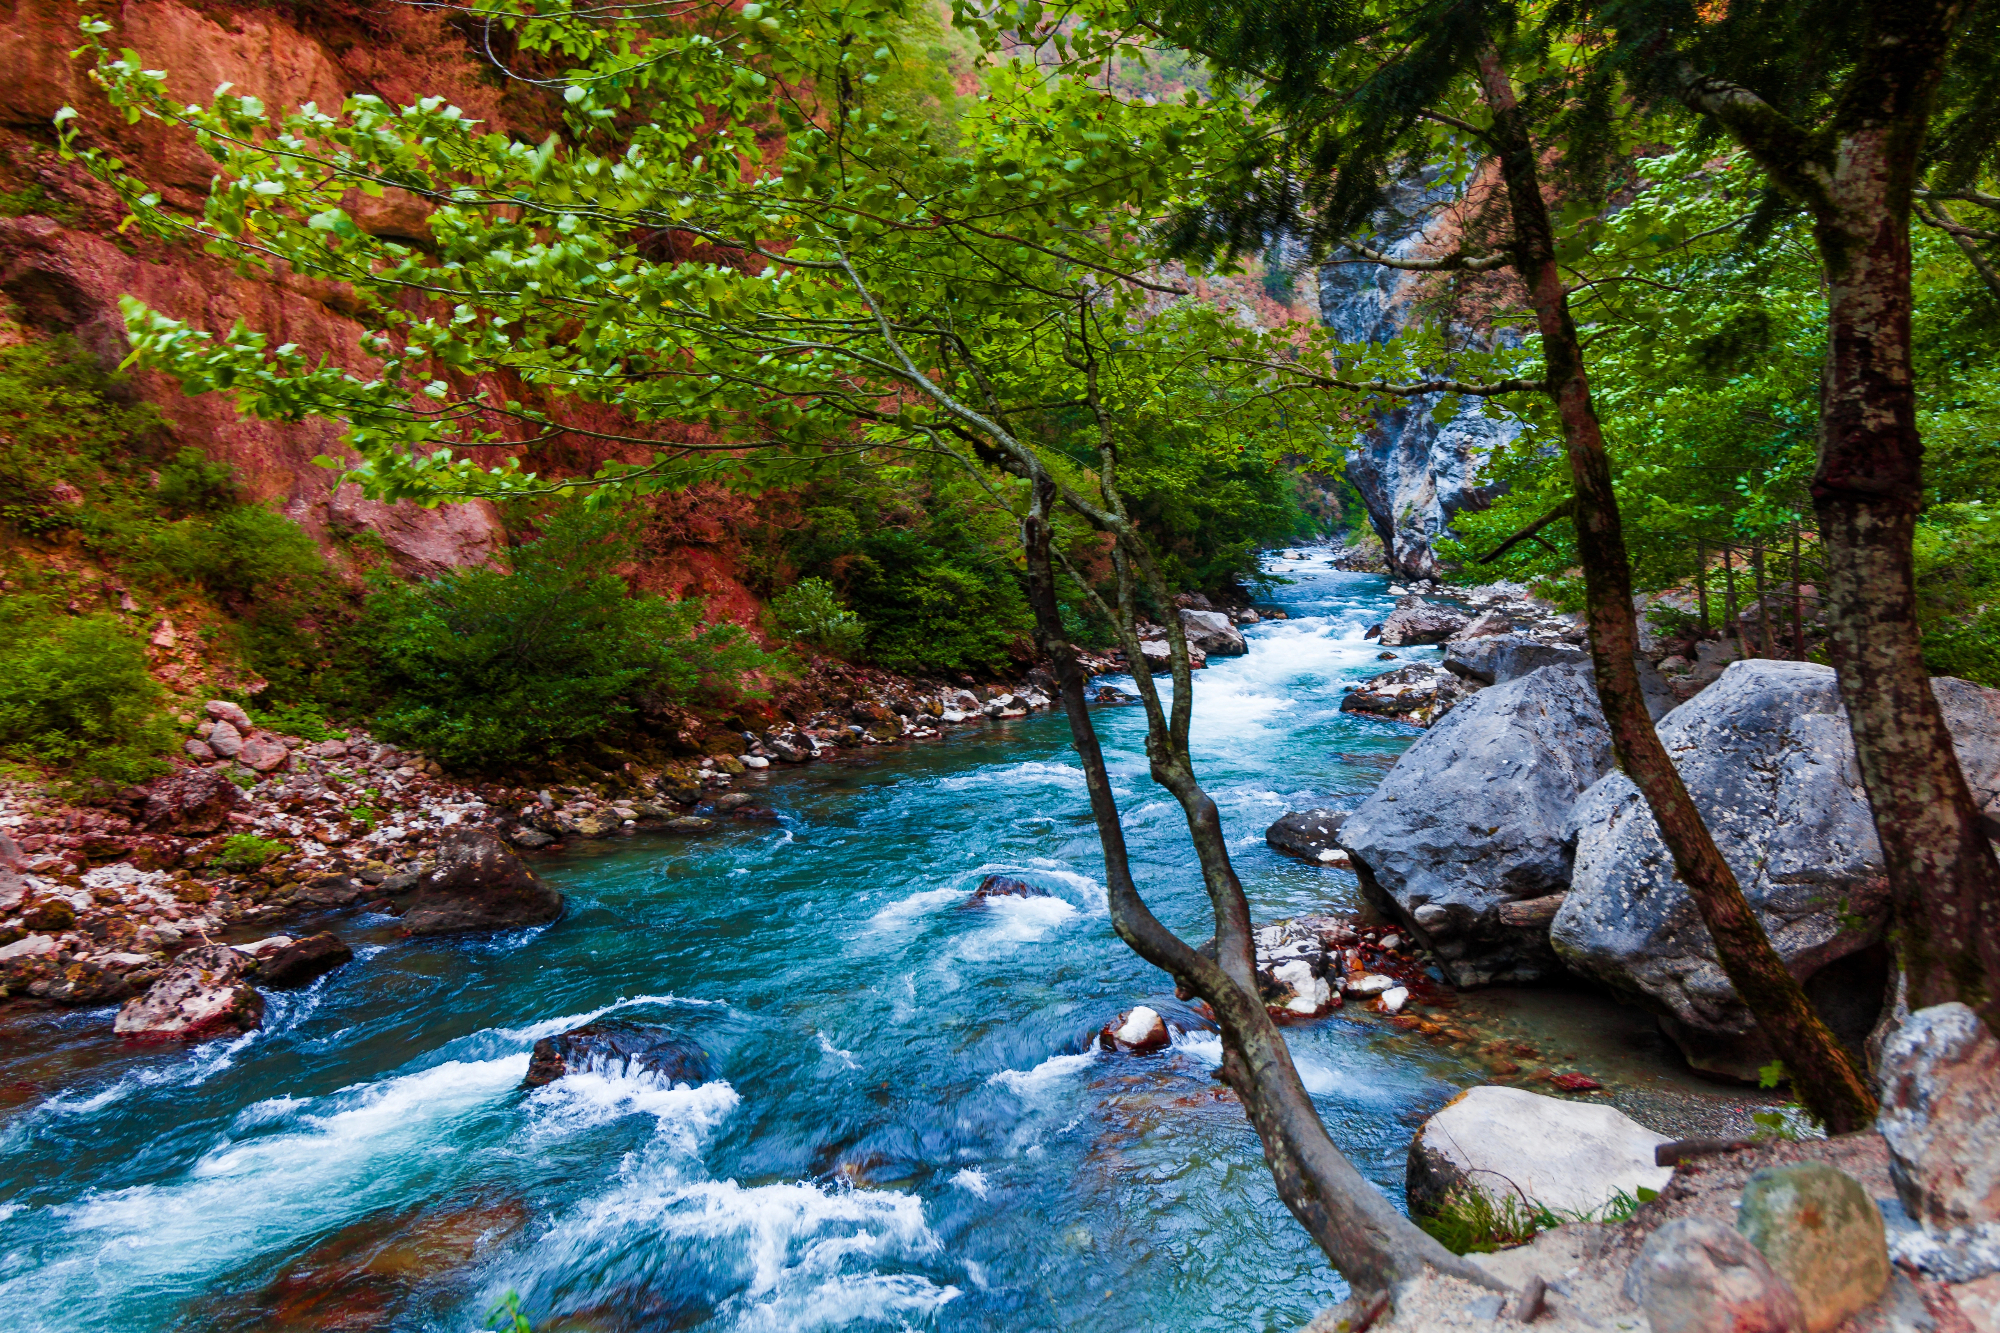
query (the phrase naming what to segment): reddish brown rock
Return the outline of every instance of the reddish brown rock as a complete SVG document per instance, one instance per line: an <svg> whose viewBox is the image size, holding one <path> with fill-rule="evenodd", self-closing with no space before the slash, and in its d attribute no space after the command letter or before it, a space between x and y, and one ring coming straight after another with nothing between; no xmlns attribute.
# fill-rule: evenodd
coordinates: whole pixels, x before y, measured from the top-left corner
<svg viewBox="0 0 2000 1333"><path fill-rule="evenodd" d="M552 922L563 913L564 896L540 880L499 837L487 829L457 829L446 834L438 846L433 867L399 896L403 929L410 935L429 935L474 930L509 929Z"/></svg>
<svg viewBox="0 0 2000 1333"><path fill-rule="evenodd" d="M141 820L148 830L185 835L211 834L223 828L229 816L241 803L241 792L223 774L201 769L185 769L159 778L139 789L142 800Z"/></svg>
<svg viewBox="0 0 2000 1333"><path fill-rule="evenodd" d="M259 732L245 741L238 757L239 762L260 773L272 772L286 765L290 758L290 751L281 743L267 734Z"/></svg>
<svg viewBox="0 0 2000 1333"><path fill-rule="evenodd" d="M211 944L181 953L144 995L127 1002L119 1012L113 1028L120 1035L161 1040L192 1040L255 1029L262 1023L263 999L246 981L256 965L248 956L228 946Z"/></svg>

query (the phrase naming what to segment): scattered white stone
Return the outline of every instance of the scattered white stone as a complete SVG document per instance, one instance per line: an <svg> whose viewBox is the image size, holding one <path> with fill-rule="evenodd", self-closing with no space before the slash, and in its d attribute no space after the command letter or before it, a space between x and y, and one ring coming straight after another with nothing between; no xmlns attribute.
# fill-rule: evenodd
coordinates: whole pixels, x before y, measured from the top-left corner
<svg viewBox="0 0 2000 1333"><path fill-rule="evenodd" d="M770 767L770 759L761 756L751 755L744 755L740 761L747 767L753 769L762 769Z"/></svg>
<svg viewBox="0 0 2000 1333"><path fill-rule="evenodd" d="M1367 974L1359 977L1348 977L1343 983L1343 989L1348 995L1365 997L1379 995L1397 987L1393 978L1378 974Z"/></svg>
<svg viewBox="0 0 2000 1333"><path fill-rule="evenodd" d="M1292 997L1284 1006L1288 1011L1305 1014L1315 1014L1328 1004L1332 997L1331 989L1324 979L1314 975L1310 963L1301 958L1281 964L1271 969L1272 977L1291 991Z"/></svg>
<svg viewBox="0 0 2000 1333"><path fill-rule="evenodd" d="M1383 993L1380 999L1381 1011L1388 1013L1394 1013L1399 1012L1409 998L1409 990L1399 985Z"/></svg>

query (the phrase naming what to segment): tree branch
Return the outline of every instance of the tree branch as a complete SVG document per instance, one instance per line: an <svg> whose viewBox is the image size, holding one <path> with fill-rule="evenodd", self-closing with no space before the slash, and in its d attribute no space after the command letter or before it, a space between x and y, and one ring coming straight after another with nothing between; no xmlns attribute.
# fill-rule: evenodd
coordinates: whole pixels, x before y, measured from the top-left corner
<svg viewBox="0 0 2000 1333"><path fill-rule="evenodd" d="M1576 503L1573 497L1532 524L1511 536L1492 551L1475 559L1475 563L1491 564L1520 542L1532 538L1554 553L1554 548L1538 536L1541 530L1564 518L1574 518Z"/></svg>

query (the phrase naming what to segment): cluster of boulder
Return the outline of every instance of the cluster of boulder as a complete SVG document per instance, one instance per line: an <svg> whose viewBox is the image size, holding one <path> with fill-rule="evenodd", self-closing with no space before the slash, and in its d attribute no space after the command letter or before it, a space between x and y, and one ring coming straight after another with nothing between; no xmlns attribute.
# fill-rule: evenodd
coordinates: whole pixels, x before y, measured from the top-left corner
<svg viewBox="0 0 2000 1333"><path fill-rule="evenodd" d="M1710 941L1645 804L1628 778L1612 770L1609 738L1586 663L1561 661L1509 677L1507 667L1407 750L1376 791L1339 825L1337 843L1351 856L1365 896L1418 937L1456 986L1532 981L1569 971L1589 976L1653 1010L1696 1067L1745 1078L1771 1058L1715 959ZM1842 1037L1858 1045L1881 1011L1885 962L1881 942L1889 910L1880 854L1832 669L1808 663L1752 660L1731 664L1714 683L1656 724L1693 798L1777 948ZM1933 685L1981 805L2000 813L2000 692L1941 678Z"/></svg>
<svg viewBox="0 0 2000 1333"><path fill-rule="evenodd" d="M1875 1131L1817 1140L1670 1140L1613 1109L1493 1086L1472 1087L1423 1124L1408 1148L1406 1194L1415 1217L1507 1218L1509 1228L1544 1229L1527 1244L1474 1258L1511 1292L1433 1276L1403 1290L1385 1330L1426 1333L1487 1324L1503 1313L1556 1331L1648 1326L1655 1333L1876 1333L1902 1329L1987 1329L2000 1323L2000 1098L2000 1044L1968 1007L1954 1003L1903 1014L1882 1043L1874 1074L1882 1108ZM1341 1312L1328 1312L1308 1328L1333 1326Z"/></svg>
<svg viewBox="0 0 2000 1333"><path fill-rule="evenodd" d="M1249 606L1219 607L1202 594L1183 594L1176 598L1176 608L1192 669L1205 669L1209 657L1244 655L1249 649L1240 628L1271 619L1285 619L1285 613L1277 610L1260 611ZM1163 674L1171 671L1171 651L1168 626L1141 617L1134 626L1149 674ZM1086 666L1097 673L1128 672L1133 669L1122 649L1112 649L1103 658L1087 661Z"/></svg>

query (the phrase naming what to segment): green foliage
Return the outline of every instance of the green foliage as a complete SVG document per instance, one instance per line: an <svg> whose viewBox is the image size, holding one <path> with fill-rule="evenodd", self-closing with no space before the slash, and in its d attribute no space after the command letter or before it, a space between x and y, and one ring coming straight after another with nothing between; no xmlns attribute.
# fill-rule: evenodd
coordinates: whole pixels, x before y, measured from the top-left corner
<svg viewBox="0 0 2000 1333"><path fill-rule="evenodd" d="M121 785L139 781L166 769L162 756L174 739L161 710L164 693L148 673L143 646L112 613L69 617L43 597L0 597L0 752L14 759L53 767L77 779L101 779Z"/></svg>
<svg viewBox="0 0 2000 1333"><path fill-rule="evenodd" d="M1529 1242L1539 1232L1562 1224L1563 1219L1539 1203L1524 1202L1512 1193L1496 1199L1478 1188L1457 1189L1437 1210L1414 1217L1419 1226L1455 1254L1486 1253Z"/></svg>
<svg viewBox="0 0 2000 1333"><path fill-rule="evenodd" d="M510 1289L487 1317L485 1327L495 1333L533 1333L532 1326L524 1314L520 1311L518 1294Z"/></svg>
<svg viewBox="0 0 2000 1333"><path fill-rule="evenodd" d="M256 724L280 734L294 736L312 742L319 742L331 739L344 739L347 733L335 730L316 706L310 703L292 703L255 711L252 715Z"/></svg>
<svg viewBox="0 0 2000 1333"><path fill-rule="evenodd" d="M773 617L781 629L794 638L837 653L850 654L860 646L866 634L866 626L859 616L841 606L831 584L819 577L805 578L772 600L770 606Z"/></svg>
<svg viewBox="0 0 2000 1333"><path fill-rule="evenodd" d="M252 834L242 833L228 836L211 856L212 863L222 868L239 872L249 872L260 868L274 858L290 850L286 843Z"/></svg>
<svg viewBox="0 0 2000 1333"><path fill-rule="evenodd" d="M566 746L626 726L649 703L680 703L728 688L740 674L774 665L736 625L702 626L702 603L631 595L616 569L633 551L628 513L566 505L551 518L541 539L514 548L509 571L474 566L422 583L384 587L368 604L369 630L392 701L375 718L381 733L416 746L454 767L482 769L554 757Z"/></svg>

